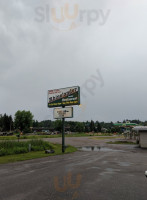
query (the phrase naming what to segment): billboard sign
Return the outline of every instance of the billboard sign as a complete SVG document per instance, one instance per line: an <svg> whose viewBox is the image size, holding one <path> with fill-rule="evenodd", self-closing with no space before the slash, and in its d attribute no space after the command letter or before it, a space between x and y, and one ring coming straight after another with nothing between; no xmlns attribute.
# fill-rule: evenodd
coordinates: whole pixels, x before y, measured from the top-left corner
<svg viewBox="0 0 147 200"><path fill-rule="evenodd" d="M80 105L80 87L78 86L75 86L71 87L58 89L48 90L48 107L50 108L55 107L59 107L73 105Z"/></svg>
<svg viewBox="0 0 147 200"><path fill-rule="evenodd" d="M66 108L54 108L53 114L54 118L55 119L68 118L72 118L73 116L73 107L68 107Z"/></svg>

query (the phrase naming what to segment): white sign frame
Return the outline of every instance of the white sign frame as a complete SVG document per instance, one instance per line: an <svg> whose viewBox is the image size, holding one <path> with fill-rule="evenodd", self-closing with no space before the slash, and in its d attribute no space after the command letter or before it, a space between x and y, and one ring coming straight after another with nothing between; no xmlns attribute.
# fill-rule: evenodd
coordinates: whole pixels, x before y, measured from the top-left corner
<svg viewBox="0 0 147 200"><path fill-rule="evenodd" d="M63 108L54 108L53 113L54 119L58 119L69 118L73 118L73 107L67 107Z"/></svg>

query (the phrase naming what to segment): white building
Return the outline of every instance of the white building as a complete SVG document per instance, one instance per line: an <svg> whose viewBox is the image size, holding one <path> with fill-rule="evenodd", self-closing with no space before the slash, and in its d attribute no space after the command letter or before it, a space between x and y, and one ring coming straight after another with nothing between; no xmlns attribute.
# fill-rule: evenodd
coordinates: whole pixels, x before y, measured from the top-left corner
<svg viewBox="0 0 147 200"><path fill-rule="evenodd" d="M139 127L135 127L131 130L134 131L137 133L140 147L143 148L147 148L147 126L137 126Z"/></svg>

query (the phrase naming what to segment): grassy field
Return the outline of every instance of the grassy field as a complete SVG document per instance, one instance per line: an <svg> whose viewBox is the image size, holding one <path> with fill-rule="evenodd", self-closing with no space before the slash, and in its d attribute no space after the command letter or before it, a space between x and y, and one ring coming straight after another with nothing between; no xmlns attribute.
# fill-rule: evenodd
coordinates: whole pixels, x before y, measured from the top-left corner
<svg viewBox="0 0 147 200"><path fill-rule="evenodd" d="M48 142L41 140L32 140L28 141L29 140L21 142L13 141L4 141L0 142L0 156L10 155L23 153L27 153L31 150L32 151L41 151L49 149L49 150L54 149L54 145Z"/></svg>
<svg viewBox="0 0 147 200"><path fill-rule="evenodd" d="M22 135L24 136L20 136L19 140L20 138L20 140L25 139L37 139L48 138L52 138L61 137L61 135ZM13 136L0 136L0 140L17 140L18 139L15 135Z"/></svg>
<svg viewBox="0 0 147 200"><path fill-rule="evenodd" d="M35 139L50 138L55 138L62 137L62 135L60 134L56 135L24 135L20 136L19 140L20 138L20 140L23 139ZM75 133L71 134L65 134L66 137L79 137L94 136L113 136L110 134L103 134L99 135L96 133L92 134L94 133ZM0 136L0 140L17 140L17 138L14 134L14 136Z"/></svg>
<svg viewBox="0 0 147 200"><path fill-rule="evenodd" d="M115 141L113 142L111 141L106 143L111 144L118 144L131 145L136 145L137 143L136 142L126 141Z"/></svg>
<svg viewBox="0 0 147 200"><path fill-rule="evenodd" d="M62 154L61 147L61 145L59 144L53 144L39 140L37 141L33 140L35 141L23 142L8 141L2 142L0 144L0 164L12 162L21 161L32 159L45 157ZM65 149L65 153L71 153L76 151L77 150L75 147L69 146ZM50 154L45 154L45 151L46 149L51 150L51 149L55 151L54 153ZM28 145L31 144L31 152L29 152L29 150Z"/></svg>
<svg viewBox="0 0 147 200"><path fill-rule="evenodd" d="M102 136L98 136L100 137L94 137L90 139L101 140L110 139L114 138L112 139L119 139L123 137L121 136L104 136L106 137Z"/></svg>

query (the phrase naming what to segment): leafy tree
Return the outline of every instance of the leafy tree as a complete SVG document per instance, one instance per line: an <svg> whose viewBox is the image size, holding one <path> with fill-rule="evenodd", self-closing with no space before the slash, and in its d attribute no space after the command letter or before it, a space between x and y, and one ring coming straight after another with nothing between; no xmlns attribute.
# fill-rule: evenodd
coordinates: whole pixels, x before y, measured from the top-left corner
<svg viewBox="0 0 147 200"><path fill-rule="evenodd" d="M2 116L1 114L0 119L0 125L1 131L9 131L13 130L13 120L11 115L9 116L6 114L5 114Z"/></svg>
<svg viewBox="0 0 147 200"><path fill-rule="evenodd" d="M101 124L97 121L96 120L95 127L96 132L101 132Z"/></svg>
<svg viewBox="0 0 147 200"><path fill-rule="evenodd" d="M33 123L33 127L39 127L39 122L36 120L34 120Z"/></svg>
<svg viewBox="0 0 147 200"><path fill-rule="evenodd" d="M81 122L76 122L76 127L75 128L76 132L84 132L85 127L83 123Z"/></svg>
<svg viewBox="0 0 147 200"><path fill-rule="evenodd" d="M87 121L86 120L85 127L85 132L89 133L90 131L90 123Z"/></svg>
<svg viewBox="0 0 147 200"><path fill-rule="evenodd" d="M8 116L5 114L4 113L3 120L3 131L7 131L11 129L10 128L9 116Z"/></svg>
<svg viewBox="0 0 147 200"><path fill-rule="evenodd" d="M67 121L69 122L65 121L65 125L70 127L70 131L73 132L77 131L76 130L76 124L75 126L76 122L72 121Z"/></svg>
<svg viewBox="0 0 147 200"><path fill-rule="evenodd" d="M90 130L91 132L95 130L95 125L93 120L91 120L90 125Z"/></svg>
<svg viewBox="0 0 147 200"><path fill-rule="evenodd" d="M0 131L2 131L2 115L0 115Z"/></svg>
<svg viewBox="0 0 147 200"><path fill-rule="evenodd" d="M115 126L117 127L112 127L111 130L112 133L119 132L120 132L120 127L119 127Z"/></svg>
<svg viewBox="0 0 147 200"><path fill-rule="evenodd" d="M144 124L144 126L147 126L147 121L145 121Z"/></svg>
<svg viewBox="0 0 147 200"><path fill-rule="evenodd" d="M56 131L60 131L61 133L62 129L62 121L61 120L57 120L55 121L54 122L54 128Z"/></svg>
<svg viewBox="0 0 147 200"><path fill-rule="evenodd" d="M45 120L40 122L39 122L38 126L41 127L48 127L48 128L52 127L53 129L53 123L55 123L50 120Z"/></svg>
<svg viewBox="0 0 147 200"><path fill-rule="evenodd" d="M22 110L24 111L22 111L18 110L15 114L15 128L20 129L20 130L25 132L25 133L30 131L30 127L32 126L33 122L33 116L31 112L29 111Z"/></svg>
<svg viewBox="0 0 147 200"><path fill-rule="evenodd" d="M9 123L10 131L14 129L14 124L11 114L9 117Z"/></svg>
<svg viewBox="0 0 147 200"><path fill-rule="evenodd" d="M144 122L142 122L138 119L139 120L134 119L136 120L130 120L131 124L132 123L140 124Z"/></svg>

